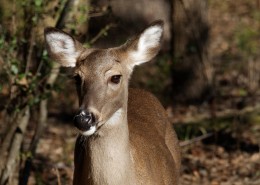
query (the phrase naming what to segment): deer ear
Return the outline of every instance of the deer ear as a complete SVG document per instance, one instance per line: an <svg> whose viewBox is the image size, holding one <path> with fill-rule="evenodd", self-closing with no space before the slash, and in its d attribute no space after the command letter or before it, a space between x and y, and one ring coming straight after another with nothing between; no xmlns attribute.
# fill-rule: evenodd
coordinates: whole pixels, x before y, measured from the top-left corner
<svg viewBox="0 0 260 185"><path fill-rule="evenodd" d="M140 34L136 37L130 40L124 45L122 47L124 51L126 51L127 56L128 60L127 59L127 64L131 70L135 65L139 65L141 64L149 61L157 55L160 49L160 46L163 33L163 21L156 21L149 26Z"/></svg>
<svg viewBox="0 0 260 185"><path fill-rule="evenodd" d="M45 41L46 43L48 52L51 57L58 62L64 67L75 67L77 59L82 51L83 50L83 46L71 36L68 34L58 29L49 27L44 30Z"/></svg>

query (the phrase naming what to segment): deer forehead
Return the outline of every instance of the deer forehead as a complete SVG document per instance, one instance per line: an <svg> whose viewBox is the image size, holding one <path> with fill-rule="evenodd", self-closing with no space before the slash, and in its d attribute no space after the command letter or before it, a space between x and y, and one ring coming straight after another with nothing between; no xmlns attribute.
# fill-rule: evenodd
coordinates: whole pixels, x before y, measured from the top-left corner
<svg viewBox="0 0 260 185"><path fill-rule="evenodd" d="M89 53L85 52L84 54L84 51L80 57L79 57L76 68L76 72L79 71L84 74L87 75L87 74L91 75L106 76L110 74L121 74L123 70L123 68L122 64L114 51L108 49L105 49L101 50L93 50L93 51Z"/></svg>

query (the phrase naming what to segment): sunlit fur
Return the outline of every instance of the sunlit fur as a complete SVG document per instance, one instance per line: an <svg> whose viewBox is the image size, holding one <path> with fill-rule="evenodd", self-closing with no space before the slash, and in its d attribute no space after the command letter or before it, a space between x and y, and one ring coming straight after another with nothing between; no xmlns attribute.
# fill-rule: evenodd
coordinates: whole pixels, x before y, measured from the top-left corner
<svg viewBox="0 0 260 185"><path fill-rule="evenodd" d="M180 152L177 137L168 120L164 109L158 100L151 94L141 90L128 89L128 82L134 66L149 61L159 52L163 29L163 24L159 21L151 25L138 35L128 41L127 43L115 48L103 49L85 49L74 39L68 35L60 38L65 39L63 42L68 44L69 51L61 44L57 44L49 39L49 34L66 34L55 29L49 29L45 31L45 35L48 51L52 57L63 66L68 66L68 60L72 61L76 60L76 64L74 68L74 73L80 77L82 83L78 84L80 108L92 113L95 115L95 127L87 131L86 136L81 134L77 139L74 156L75 169L73 183L75 185L177 185L180 171ZM112 75L122 75L120 82L116 84L111 82ZM58 49L52 47L62 47ZM71 48L74 44L75 48Z"/></svg>

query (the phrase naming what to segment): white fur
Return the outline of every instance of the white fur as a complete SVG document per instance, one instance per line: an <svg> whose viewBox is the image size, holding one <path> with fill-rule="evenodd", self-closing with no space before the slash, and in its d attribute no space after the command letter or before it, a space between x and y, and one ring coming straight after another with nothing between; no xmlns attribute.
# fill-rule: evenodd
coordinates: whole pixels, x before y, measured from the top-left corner
<svg viewBox="0 0 260 185"><path fill-rule="evenodd" d="M124 116L122 108L121 108L119 109L109 118L105 124L108 126L112 126L117 124L120 123L123 118L123 114Z"/></svg>
<svg viewBox="0 0 260 185"><path fill-rule="evenodd" d="M91 126L89 130L87 131L82 132L82 135L86 136L90 136L94 134L96 131L96 126Z"/></svg>
<svg viewBox="0 0 260 185"><path fill-rule="evenodd" d="M114 126L115 125L119 123L121 123L121 121L123 118L123 111L122 109L118 109L108 120L104 123L106 127ZM81 134L85 136L90 136L94 134L97 130L96 126L91 126L89 130L87 131L82 132Z"/></svg>
<svg viewBox="0 0 260 185"><path fill-rule="evenodd" d="M86 115L85 111L81 111L80 114L80 115L85 116Z"/></svg>
<svg viewBox="0 0 260 185"><path fill-rule="evenodd" d="M163 30L161 26L159 25L155 25L146 29L141 35L139 39L138 44L137 51L132 52L131 55L132 60L133 58L134 64L132 65L137 65L147 62L147 56L146 52L150 49L159 46Z"/></svg>
<svg viewBox="0 0 260 185"><path fill-rule="evenodd" d="M79 54L76 50L74 40L68 35L58 32L53 32L46 35L46 40L49 46L49 48L53 54L58 55L62 54L64 58L61 63L64 67L75 67L76 63L76 60Z"/></svg>
<svg viewBox="0 0 260 185"><path fill-rule="evenodd" d="M159 45L161 36L163 31L161 26L157 25L150 27L144 31L145 32L141 34L138 44L138 50L143 51L144 51L150 48L155 47Z"/></svg>

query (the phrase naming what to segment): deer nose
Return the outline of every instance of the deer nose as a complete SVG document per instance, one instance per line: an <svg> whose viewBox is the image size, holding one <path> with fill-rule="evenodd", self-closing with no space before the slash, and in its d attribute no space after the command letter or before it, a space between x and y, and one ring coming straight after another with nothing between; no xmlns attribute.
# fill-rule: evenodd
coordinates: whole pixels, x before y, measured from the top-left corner
<svg viewBox="0 0 260 185"><path fill-rule="evenodd" d="M74 118L74 122L75 128L76 126L79 130L83 131L87 131L91 128L90 127L95 125L95 118L93 114L93 113L88 112L84 110L80 110L76 116Z"/></svg>

